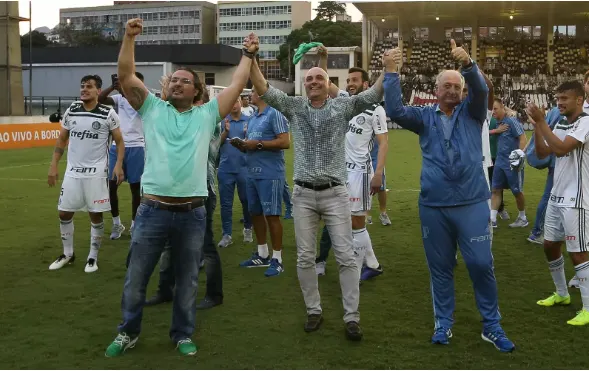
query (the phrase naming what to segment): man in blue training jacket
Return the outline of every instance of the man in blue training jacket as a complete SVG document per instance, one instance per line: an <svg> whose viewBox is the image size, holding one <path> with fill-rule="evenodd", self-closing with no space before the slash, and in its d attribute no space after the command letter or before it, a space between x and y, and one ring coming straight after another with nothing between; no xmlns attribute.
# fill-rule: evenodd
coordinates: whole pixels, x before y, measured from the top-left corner
<svg viewBox="0 0 589 371"><path fill-rule="evenodd" d="M516 348L505 334L499 323L501 318L498 307L497 287L491 250L492 231L489 220L490 211L488 204L490 193L484 174L482 147L482 126L486 118L488 89L478 67L463 48L456 46L455 41L451 40L451 56L462 65L461 72L451 70L441 72L436 79L438 104L430 107L417 107L403 106L399 73L387 73L384 80L385 96L385 108L390 119L418 135L422 154L421 191L419 201L419 210L422 227L422 237L430 274L434 308L435 326L432 343L448 344L452 334L454 303L454 288L453 273L456 262L456 249L458 244L473 283L477 306L483 318L482 339L492 343L499 351L510 352ZM402 60L402 50L394 49L389 52L399 68ZM468 97L462 102L462 93L466 79L469 89Z"/></svg>

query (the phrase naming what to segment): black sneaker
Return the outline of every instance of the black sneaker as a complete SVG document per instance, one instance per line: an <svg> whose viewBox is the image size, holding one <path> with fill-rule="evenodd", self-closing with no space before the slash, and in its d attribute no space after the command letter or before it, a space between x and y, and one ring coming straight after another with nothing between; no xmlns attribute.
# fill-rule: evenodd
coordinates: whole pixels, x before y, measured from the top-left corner
<svg viewBox="0 0 589 371"><path fill-rule="evenodd" d="M222 298L220 299L214 299L210 297L206 296L196 305L196 309L199 310L209 309L222 304Z"/></svg>
<svg viewBox="0 0 589 371"><path fill-rule="evenodd" d="M168 302L172 302L173 300L173 296L167 296L163 295L158 291L149 299L145 302L145 306L152 306Z"/></svg>
<svg viewBox="0 0 589 371"><path fill-rule="evenodd" d="M363 333L358 323L359 322L351 321L345 324L346 337L350 340L355 341L359 341L363 338Z"/></svg>
<svg viewBox="0 0 589 371"><path fill-rule="evenodd" d="M307 316L307 320L304 326L304 331L306 332L310 332L317 331L320 327L320 326L323 321L323 319L322 314L311 314Z"/></svg>

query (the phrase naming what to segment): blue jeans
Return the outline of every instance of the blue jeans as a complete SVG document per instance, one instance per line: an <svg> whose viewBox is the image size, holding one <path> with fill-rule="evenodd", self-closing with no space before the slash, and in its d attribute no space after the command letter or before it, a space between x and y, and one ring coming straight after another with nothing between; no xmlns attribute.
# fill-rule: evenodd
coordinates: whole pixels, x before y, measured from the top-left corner
<svg viewBox="0 0 589 371"><path fill-rule="evenodd" d="M222 231L223 235L232 235L232 217L235 188L237 187L238 196L242 205L244 220L244 229L252 229L252 224L251 217L248 210L247 193L246 194L247 182L246 172L242 171L241 173L232 173L218 172L218 183L221 211Z"/></svg>
<svg viewBox="0 0 589 371"><path fill-rule="evenodd" d="M476 303L483 320L484 329L493 331L498 328L501 317L498 308L498 298L497 285L494 273L493 256L491 252L492 229L489 225L489 208L487 200L474 204L452 207L430 207L419 204L419 211L422 228L422 237L427 262L430 273L430 285L433 298L435 327L453 328L454 316L455 295L454 284L454 270L456 263L456 248L459 247L473 285Z"/></svg>
<svg viewBox="0 0 589 371"><path fill-rule="evenodd" d="M537 207L537 210L534 227L531 233L537 236L542 234L544 227L544 223L545 215L552 187L553 187L554 168L549 166L546 183L543 195Z"/></svg>
<svg viewBox="0 0 589 371"><path fill-rule="evenodd" d="M171 258L175 268L175 279L176 289L173 304L173 312L172 323L169 335L174 342L191 337L195 327L196 303L199 263L204 239L206 212L204 206L185 212L173 212L141 203L137 211L129 256L129 264L125 279L122 298L122 321L118 327L118 332L125 332L131 336L136 336L140 333L143 310L148 282L159 260L165 245L169 239L171 247Z"/></svg>
<svg viewBox="0 0 589 371"><path fill-rule="evenodd" d="M205 296L210 298L218 302L222 302L223 298L222 279L222 271L221 262L214 239L213 224L213 216L216 205L216 196L212 188L208 186L208 197L205 204L206 212L206 228L204 236L203 254L205 262L206 282L206 291ZM158 290L161 295L167 298L172 298L174 293L175 281L174 266L171 260L171 251L170 246L168 243L161 256L159 281Z"/></svg>

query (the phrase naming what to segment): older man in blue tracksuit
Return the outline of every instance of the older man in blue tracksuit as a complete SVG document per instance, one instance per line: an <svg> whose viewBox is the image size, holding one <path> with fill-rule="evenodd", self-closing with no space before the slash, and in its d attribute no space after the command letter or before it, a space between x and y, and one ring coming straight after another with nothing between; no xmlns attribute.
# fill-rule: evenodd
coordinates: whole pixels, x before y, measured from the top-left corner
<svg viewBox="0 0 589 371"><path fill-rule="evenodd" d="M482 126L486 118L488 89L478 68L463 48L459 47L451 39L452 57L462 65L461 71L443 71L438 77L436 83L437 104L431 107L415 107L403 106L399 73L387 73L384 80L386 113L393 121L418 135L422 153L421 191L419 199L419 210L422 227L422 237L431 278L431 284L434 308L435 326L432 343L448 344L452 334L454 303L454 286L453 273L456 262L455 255L458 244L473 284L477 306L483 318L482 339L492 343L499 351L510 352L516 348L506 336L499 323L501 318L498 307L497 286L494 274L488 201L491 195L484 175L482 147ZM389 52L399 67L403 54L398 48ZM462 91L466 80L469 90L468 97L462 101Z"/></svg>

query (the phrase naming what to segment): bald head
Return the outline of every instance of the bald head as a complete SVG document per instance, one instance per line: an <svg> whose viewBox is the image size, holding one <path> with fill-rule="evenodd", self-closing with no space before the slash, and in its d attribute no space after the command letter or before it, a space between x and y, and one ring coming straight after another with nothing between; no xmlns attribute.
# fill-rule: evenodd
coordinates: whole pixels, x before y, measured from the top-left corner
<svg viewBox="0 0 589 371"><path fill-rule="evenodd" d="M306 73L304 85L307 96L311 101L318 101L316 102L325 101L328 97L328 93L330 82L327 72L322 69L318 67L313 67Z"/></svg>

